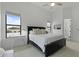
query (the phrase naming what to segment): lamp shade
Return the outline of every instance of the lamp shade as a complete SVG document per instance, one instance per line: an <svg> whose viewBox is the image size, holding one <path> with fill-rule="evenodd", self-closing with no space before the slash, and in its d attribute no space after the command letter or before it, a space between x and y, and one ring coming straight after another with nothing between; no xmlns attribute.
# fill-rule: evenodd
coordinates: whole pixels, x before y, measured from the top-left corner
<svg viewBox="0 0 79 59"><path fill-rule="evenodd" d="M48 21L47 26L48 27L52 26L51 25Z"/></svg>

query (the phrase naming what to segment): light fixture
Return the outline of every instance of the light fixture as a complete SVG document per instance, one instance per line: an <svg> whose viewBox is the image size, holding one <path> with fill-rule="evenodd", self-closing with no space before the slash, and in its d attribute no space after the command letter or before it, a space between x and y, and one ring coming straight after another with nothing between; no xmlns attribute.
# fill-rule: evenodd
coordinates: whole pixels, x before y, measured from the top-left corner
<svg viewBox="0 0 79 59"><path fill-rule="evenodd" d="M50 6L54 6L56 4L52 2L51 4L50 2Z"/></svg>
<svg viewBox="0 0 79 59"><path fill-rule="evenodd" d="M52 26L51 25L48 21L47 26L48 27Z"/></svg>

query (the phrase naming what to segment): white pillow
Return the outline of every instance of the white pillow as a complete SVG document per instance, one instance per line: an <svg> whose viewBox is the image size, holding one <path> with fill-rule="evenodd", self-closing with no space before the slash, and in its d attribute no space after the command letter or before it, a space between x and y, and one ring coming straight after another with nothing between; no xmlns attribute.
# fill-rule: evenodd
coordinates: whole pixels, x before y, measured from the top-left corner
<svg viewBox="0 0 79 59"><path fill-rule="evenodd" d="M30 34L46 34L46 30L44 29L32 29L34 30L30 31Z"/></svg>
<svg viewBox="0 0 79 59"><path fill-rule="evenodd" d="M33 29L34 34L38 34L39 29Z"/></svg>
<svg viewBox="0 0 79 59"><path fill-rule="evenodd" d="M46 30L44 29L39 30L41 31L41 34L46 34Z"/></svg>
<svg viewBox="0 0 79 59"><path fill-rule="evenodd" d="M38 29L37 34L42 34L41 29Z"/></svg>
<svg viewBox="0 0 79 59"><path fill-rule="evenodd" d="M34 31L30 31L30 34L35 34Z"/></svg>
<svg viewBox="0 0 79 59"><path fill-rule="evenodd" d="M38 34L39 29L34 29L30 31L30 34Z"/></svg>

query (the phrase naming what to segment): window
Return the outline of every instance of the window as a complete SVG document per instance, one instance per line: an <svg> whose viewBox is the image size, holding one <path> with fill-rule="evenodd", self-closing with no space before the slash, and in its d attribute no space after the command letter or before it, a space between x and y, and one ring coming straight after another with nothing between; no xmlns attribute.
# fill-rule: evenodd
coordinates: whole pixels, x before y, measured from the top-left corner
<svg viewBox="0 0 79 59"><path fill-rule="evenodd" d="M19 15L12 13L6 13L6 19L5 17L6 23L6 37L12 37L21 35L21 19L20 15Z"/></svg>

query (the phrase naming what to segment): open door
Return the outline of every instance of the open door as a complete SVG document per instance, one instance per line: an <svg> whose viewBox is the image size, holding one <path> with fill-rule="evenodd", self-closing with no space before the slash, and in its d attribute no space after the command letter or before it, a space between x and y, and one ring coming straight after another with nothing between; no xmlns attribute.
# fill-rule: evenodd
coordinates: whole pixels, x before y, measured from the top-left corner
<svg viewBox="0 0 79 59"><path fill-rule="evenodd" d="M64 19L64 35L66 39L70 40L71 38L71 19Z"/></svg>

